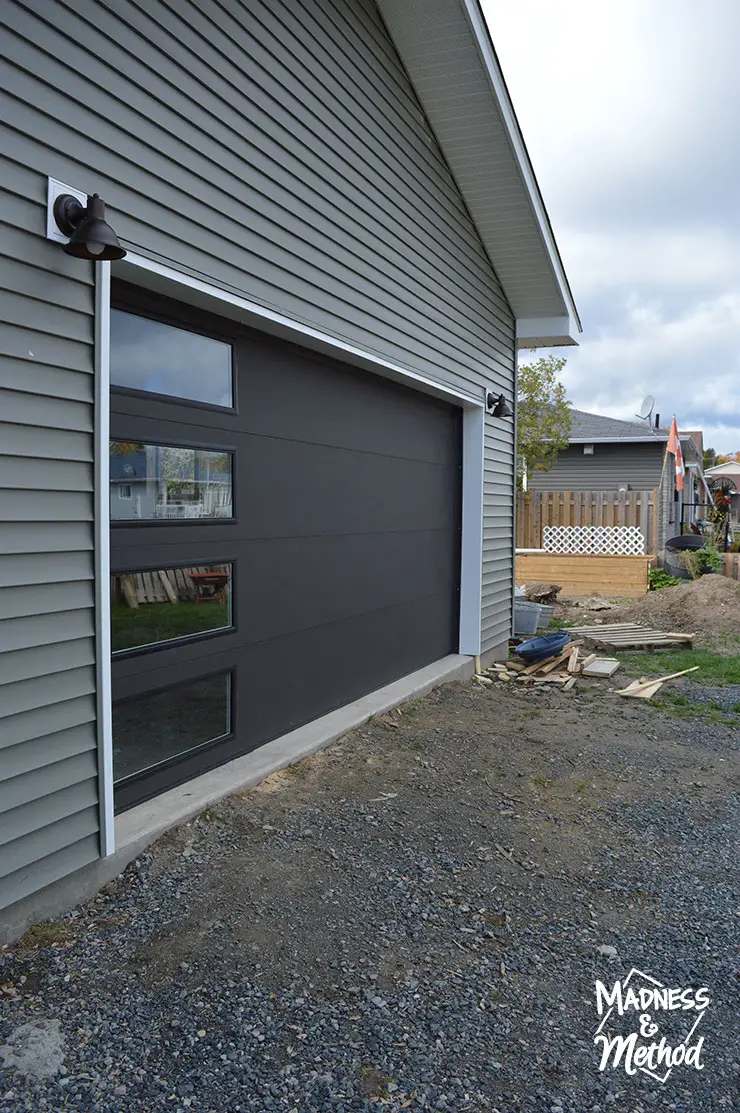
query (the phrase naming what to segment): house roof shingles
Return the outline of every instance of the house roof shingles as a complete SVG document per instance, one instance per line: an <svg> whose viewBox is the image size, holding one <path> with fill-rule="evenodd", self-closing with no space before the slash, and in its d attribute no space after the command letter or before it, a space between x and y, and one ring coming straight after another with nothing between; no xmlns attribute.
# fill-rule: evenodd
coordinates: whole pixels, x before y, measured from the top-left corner
<svg viewBox="0 0 740 1113"><path fill-rule="evenodd" d="M571 410L572 422L570 436L570 441L614 441L625 440L666 441L668 437L668 430L651 427L645 423L631 422L573 409Z"/></svg>

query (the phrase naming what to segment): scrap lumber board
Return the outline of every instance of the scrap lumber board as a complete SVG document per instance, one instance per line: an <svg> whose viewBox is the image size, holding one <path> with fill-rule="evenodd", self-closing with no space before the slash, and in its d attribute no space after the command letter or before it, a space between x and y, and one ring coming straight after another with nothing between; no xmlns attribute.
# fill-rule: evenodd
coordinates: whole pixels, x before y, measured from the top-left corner
<svg viewBox="0 0 740 1113"><path fill-rule="evenodd" d="M642 649L640 648L653 649L691 648L693 641L692 634L669 634L655 630L641 624L606 624L570 628L569 633L586 639L601 647L612 650Z"/></svg>
<svg viewBox="0 0 740 1113"><path fill-rule="evenodd" d="M618 694L623 695L636 696L642 698L648 698L658 690L663 683L669 680L674 679L699 670L699 666L693 666L693 667L656 678L639 680L632 683L625 689L618 691ZM644 694L649 692L649 695Z"/></svg>
<svg viewBox="0 0 740 1113"><path fill-rule="evenodd" d="M583 676L588 677L609 678L620 668L620 661L614 658L598 657L583 668L582 672Z"/></svg>

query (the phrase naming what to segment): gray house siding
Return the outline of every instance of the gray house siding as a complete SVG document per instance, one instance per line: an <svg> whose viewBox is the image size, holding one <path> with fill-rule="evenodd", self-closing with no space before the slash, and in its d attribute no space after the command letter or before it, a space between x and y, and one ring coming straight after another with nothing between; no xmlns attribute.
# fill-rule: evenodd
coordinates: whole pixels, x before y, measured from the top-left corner
<svg viewBox="0 0 740 1113"><path fill-rule="evenodd" d="M548 491L568 490L573 491L597 491L618 490L620 485L627 484L631 490L651 490L658 487L661 481L665 444L658 441L654 443L594 444L593 456L584 454L582 444L571 445L559 454L552 468L545 472L532 471L528 477L528 487L533 490Z"/></svg>
<svg viewBox="0 0 740 1113"><path fill-rule="evenodd" d="M498 280L372 0L251 0L102 0L87 6L59 0L9 0L1 7L3 198L2 334L5 436L0 506L8 564L0 566L11 641L4 635L8 697L2 708L5 746L28 752L28 769L17 763L15 777L41 788L60 779L36 776L52 762L72 762L81 780L55 793L69 805L35 837L35 865L18 866L4 891L11 900L98 854L92 770L80 757L94 748L92 505L92 265L69 259L44 239L46 175L105 197L113 226L128 248L443 383L479 394L485 385L513 396L514 321ZM512 580L513 458L511 423L489 418L486 429L482 631L484 651L508 637ZM4 829L13 837L21 817L12 813Z"/></svg>
<svg viewBox="0 0 740 1113"><path fill-rule="evenodd" d="M0 638L0 904L11 903L97 858L99 854L99 830L95 712L92 508L93 295L90 270L79 267L43 239L47 187L39 174L6 159L1 160L0 284Z"/></svg>

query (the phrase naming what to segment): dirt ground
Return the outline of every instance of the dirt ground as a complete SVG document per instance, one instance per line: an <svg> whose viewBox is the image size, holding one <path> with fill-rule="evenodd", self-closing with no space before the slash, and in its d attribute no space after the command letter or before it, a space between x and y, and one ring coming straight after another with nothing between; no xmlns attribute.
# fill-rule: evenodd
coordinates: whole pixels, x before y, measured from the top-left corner
<svg viewBox="0 0 740 1113"><path fill-rule="evenodd" d="M740 583L720 575L706 575L697 580L647 593L644 597L630 602L603 600L573 600L559 596L554 617L580 623L639 622L664 631L695 633L699 644L721 644L729 637L740 635Z"/></svg>
<svg viewBox="0 0 740 1113"><path fill-rule="evenodd" d="M455 684L377 719L333 746L168 834L92 903L2 952L2 1037L8 1041L29 1021L55 1024L65 1046L61 1072L40 1082L0 1068L0 1109L5 1113L40 1111L251 1113L368 1113L376 1109L500 1113L672 1110L682 1113L719 1113L734 1106L739 1065L733 1055L738 979L736 851L737 720L684 719L617 695L619 673L612 682L583 681L578 693ZM665 1084L619 1069L598 1072L594 980L611 984L634 967L670 986L709 986L713 1001L705 1024L705 1070L678 1068Z"/></svg>

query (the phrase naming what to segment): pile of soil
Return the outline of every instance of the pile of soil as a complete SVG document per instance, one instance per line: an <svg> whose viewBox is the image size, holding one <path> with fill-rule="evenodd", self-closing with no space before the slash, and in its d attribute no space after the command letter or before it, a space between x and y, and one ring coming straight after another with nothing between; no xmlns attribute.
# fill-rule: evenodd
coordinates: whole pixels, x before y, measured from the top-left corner
<svg viewBox="0 0 740 1113"><path fill-rule="evenodd" d="M693 632L707 637L731 635L740 635L740 583L720 575L706 575L694 581L650 592L640 599L610 611L608 622L630 621L642 622L665 631Z"/></svg>

